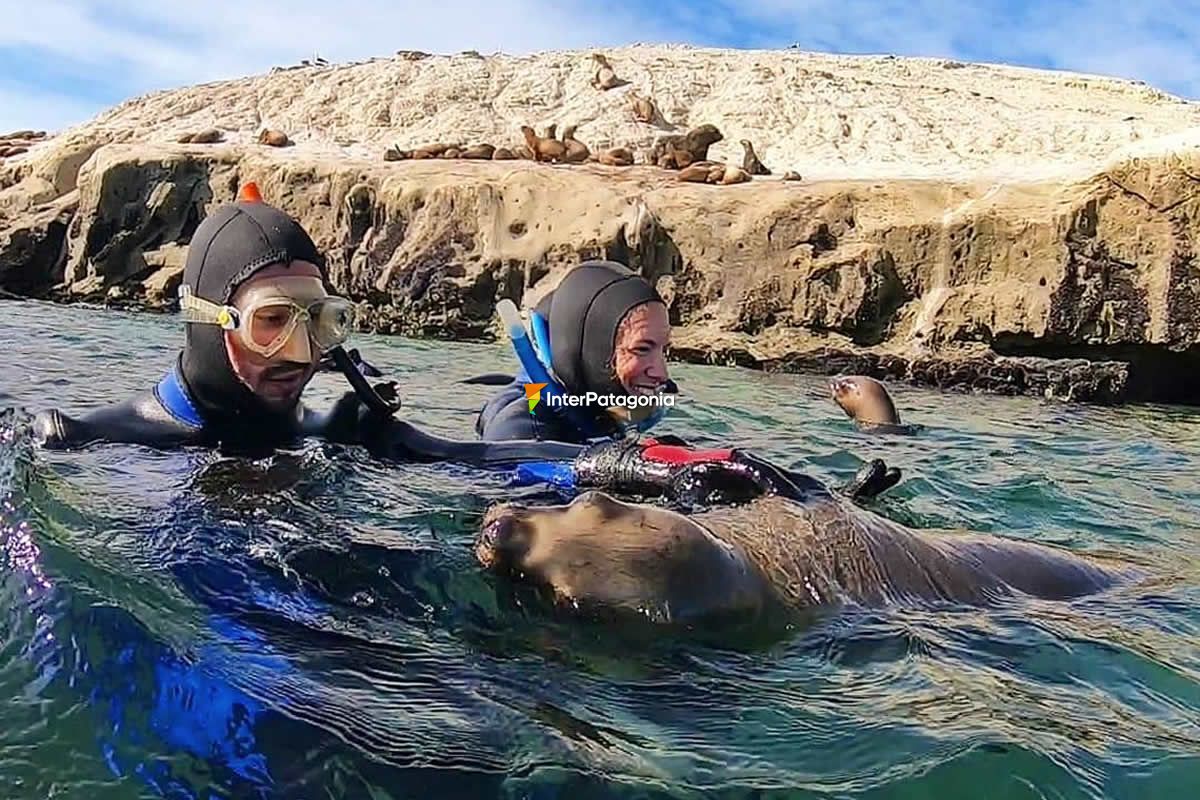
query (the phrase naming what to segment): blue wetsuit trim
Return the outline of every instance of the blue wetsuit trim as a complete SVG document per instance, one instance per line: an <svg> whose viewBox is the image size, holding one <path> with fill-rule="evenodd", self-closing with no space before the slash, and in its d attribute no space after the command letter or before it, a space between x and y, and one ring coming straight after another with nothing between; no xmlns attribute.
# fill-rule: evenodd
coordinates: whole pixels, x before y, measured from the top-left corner
<svg viewBox="0 0 1200 800"><path fill-rule="evenodd" d="M162 406L172 417L181 422L195 428L204 428L204 419L190 398L177 371L177 367L173 367L160 381L155 388L154 393Z"/></svg>

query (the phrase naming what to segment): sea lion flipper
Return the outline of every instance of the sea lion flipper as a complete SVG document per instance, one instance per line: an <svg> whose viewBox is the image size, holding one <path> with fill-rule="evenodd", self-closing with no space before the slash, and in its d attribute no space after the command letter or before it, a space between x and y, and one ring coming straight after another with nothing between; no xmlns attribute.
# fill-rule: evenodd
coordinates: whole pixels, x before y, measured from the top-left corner
<svg viewBox="0 0 1200 800"><path fill-rule="evenodd" d="M855 500L874 498L896 485L902 477L901 472L898 468L888 468L884 461L880 459L873 459L861 467L852 480L843 487L842 493Z"/></svg>

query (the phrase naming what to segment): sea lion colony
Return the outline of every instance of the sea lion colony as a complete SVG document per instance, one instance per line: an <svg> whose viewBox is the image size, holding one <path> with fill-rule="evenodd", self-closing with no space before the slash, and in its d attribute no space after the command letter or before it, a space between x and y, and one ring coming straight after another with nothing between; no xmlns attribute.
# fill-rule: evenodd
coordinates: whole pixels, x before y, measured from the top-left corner
<svg viewBox="0 0 1200 800"><path fill-rule="evenodd" d="M520 141L500 144L457 142L430 143L409 149L393 146L383 152L383 161L442 159L491 160L526 160L554 164L597 164L614 167L631 167L638 162L631 147L615 147L596 152L575 136L576 126L568 126L559 137L556 124L551 124L542 136L529 126L520 126ZM725 185L747 182L754 176L765 176L773 174L760 160L749 139L740 140L745 152L741 165L719 164L708 159L708 148L725 137L713 124L701 124L684 133L660 136L643 156L641 163L679 172L678 181ZM612 64L604 54L596 53L590 58L595 63L591 84L597 91L604 92L629 83L618 78ZM630 88L628 111L638 123L652 124L662 116L651 98ZM223 141L223 134L214 128L202 131L185 133L178 138L179 143L211 144ZM290 144L290 139L282 131L262 131L259 143L278 147ZM789 170L783 180L799 180L799 175Z"/></svg>
<svg viewBox="0 0 1200 800"><path fill-rule="evenodd" d="M574 135L578 126L567 126L560 138L556 133L556 125L552 123L541 137L528 125L520 127L523 140L520 144L493 146L480 143L469 148L463 143L435 143L407 150L396 146L387 149L383 156L386 161L415 160L430 158L488 158L483 153L489 149L493 160L523 159L556 164L594 163L617 167L631 166L637 163L631 148L620 147L594 152ZM754 176L772 175L771 171L762 163L749 140L743 138L744 157L741 165L719 163L708 160L708 148L725 138L714 124L701 124L684 133L660 136L644 155L642 163L680 172L678 179L683 182L696 182L725 185L747 182ZM628 83L618 78L610 61L601 53L591 56L596 65L591 84L597 91L606 91ZM629 110L637 122L651 125L661 114L651 98L632 88L628 94ZM799 176L789 171L784 179L796 180ZM468 150L476 151L474 155L465 155Z"/></svg>

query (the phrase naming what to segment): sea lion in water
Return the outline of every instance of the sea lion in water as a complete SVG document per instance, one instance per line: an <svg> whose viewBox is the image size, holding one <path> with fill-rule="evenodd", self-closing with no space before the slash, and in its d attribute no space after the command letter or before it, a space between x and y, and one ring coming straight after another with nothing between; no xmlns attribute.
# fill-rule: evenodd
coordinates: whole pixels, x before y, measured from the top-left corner
<svg viewBox="0 0 1200 800"><path fill-rule="evenodd" d="M767 611L793 612L817 608L835 608L847 602L876 606L905 600L981 604L1018 592L1045 599L1064 599L1101 591L1125 576L1121 570L1064 550L991 536L962 533L915 531L856 507L826 491L815 491L803 501L772 494L740 506L723 507L690 517L659 506L626 503L594 490L581 495L567 505L534 507L511 504L496 505L486 514L474 547L477 560L488 569L551 591L558 605L586 612L633 612L657 622L689 622L712 617L748 621Z"/></svg>
<svg viewBox="0 0 1200 800"><path fill-rule="evenodd" d="M877 380L866 376L853 375L836 377L830 380L830 388L832 399L841 409L861 427L887 432L914 433L917 427L903 424L893 401L883 384Z"/></svg>

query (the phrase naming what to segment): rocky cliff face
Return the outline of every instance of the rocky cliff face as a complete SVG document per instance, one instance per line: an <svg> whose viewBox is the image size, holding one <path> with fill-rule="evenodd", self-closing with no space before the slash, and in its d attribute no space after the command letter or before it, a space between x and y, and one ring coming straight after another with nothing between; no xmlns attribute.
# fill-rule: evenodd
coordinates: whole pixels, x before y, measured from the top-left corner
<svg viewBox="0 0 1200 800"><path fill-rule="evenodd" d="M1108 127L1056 161L1052 149L1032 150L1026 176L1010 156L953 159L978 133L947 141L940 165L923 167L918 147L906 175L886 166L887 153L863 150L837 175L794 183L767 177L736 186L688 185L654 166L551 165L519 161L383 161L384 146L466 138L441 130L375 129L360 121L289 129L296 146L276 149L253 142L271 80L294 81L303 70L144 98L0 163L0 288L10 293L170 307L190 234L212 206L232 199L239 185L255 180L268 200L297 215L328 254L340 290L363 303L365 328L419 336L492 337L496 300L534 301L583 258L606 257L625 262L657 282L670 303L679 357L784 370L852 371L937 385L1104 401L1147 399L1190 402L1196 397L1200 281L1193 250L1200 223L1200 155L1194 107L1128 84L1087 78L1080 93L1105 94L1090 113ZM706 73L748 71L763 85L788 79L784 54L763 55L756 69L745 54L709 53ZM907 74L910 96L936 95L966 69L898 62L892 84ZM811 135L815 152L829 147L830 137L810 130L783 134L758 153L778 173L805 160L796 139ZM711 121L735 142L749 127L745 117L712 102L704 117L680 114L679 126ZM602 144L646 145L654 133L629 119L611 124ZM230 120L219 144L178 144L181 129ZM312 73L309 78L353 88L355 71L386 72L389 61ZM420 63L445 71L452 60L398 58L394 73L424 87ZM1149 140L1112 141L1130 111L1156 126ZM687 84L685 69L668 61L654 67L653 77L669 88ZM583 99L558 93L564 109L617 102L590 86ZM502 145L517 137L496 122L477 137ZM855 78L880 82L887 60L875 60ZM964 84L998 92L996 70ZM260 93L253 120L231 119L251 111L239 91ZM308 115L332 102L314 88ZM772 109L762 109L755 118L760 142ZM846 118L848 126L867 125L865 106ZM570 54L555 54L537 70L572 62ZM202 89L222 96L224 103L199 104ZM1059 135L1071 141L1070 124L1059 119ZM1048 72L1028 79L1042 91Z"/></svg>

